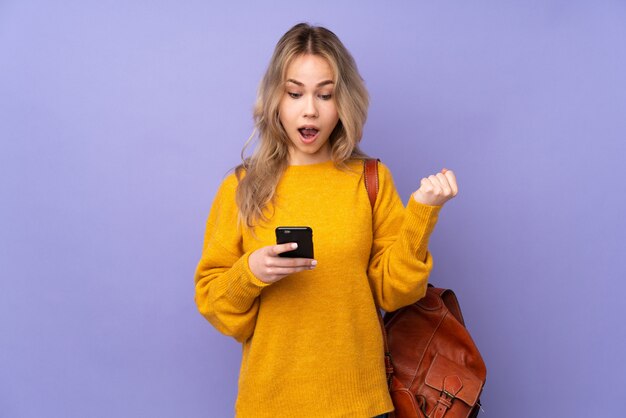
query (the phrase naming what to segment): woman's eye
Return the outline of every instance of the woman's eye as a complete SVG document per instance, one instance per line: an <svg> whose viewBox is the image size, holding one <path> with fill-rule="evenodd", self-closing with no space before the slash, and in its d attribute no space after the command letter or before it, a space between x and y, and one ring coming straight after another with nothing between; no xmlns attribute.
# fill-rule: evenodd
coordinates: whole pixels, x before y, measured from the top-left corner
<svg viewBox="0 0 626 418"><path fill-rule="evenodd" d="M292 98L296 99L302 96L301 95L300 93L291 92L287 92L288 95Z"/></svg>
<svg viewBox="0 0 626 418"><path fill-rule="evenodd" d="M319 96L322 100L330 100L332 98L332 94L324 94Z"/></svg>

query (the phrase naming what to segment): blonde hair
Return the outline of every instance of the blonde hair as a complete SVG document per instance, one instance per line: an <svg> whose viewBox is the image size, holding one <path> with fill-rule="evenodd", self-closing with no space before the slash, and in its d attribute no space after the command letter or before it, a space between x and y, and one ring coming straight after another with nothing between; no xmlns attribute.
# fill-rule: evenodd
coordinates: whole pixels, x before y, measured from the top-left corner
<svg viewBox="0 0 626 418"><path fill-rule="evenodd" d="M358 147L366 120L369 101L368 93L352 56L335 34L326 28L301 23L296 25L284 34L277 44L265 74L260 84L253 115L259 142L251 157L244 158L243 154L254 134L246 144L242 153L242 162L235 170L239 183L236 193L236 200L241 220L251 229L258 223L268 221L271 216L264 211L273 201L278 182L288 164L290 140L279 119L279 105L284 93L284 86L287 68L296 57L307 54L317 55L325 59L333 69L334 93L339 120L329 139L332 160L337 167L345 167L345 161L352 158L365 158L366 156Z"/></svg>

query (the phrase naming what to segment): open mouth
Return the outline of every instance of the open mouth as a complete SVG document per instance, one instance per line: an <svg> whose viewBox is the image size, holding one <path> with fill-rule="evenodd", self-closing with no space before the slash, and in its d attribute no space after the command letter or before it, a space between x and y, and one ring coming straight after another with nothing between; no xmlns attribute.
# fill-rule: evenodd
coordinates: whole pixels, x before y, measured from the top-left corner
<svg viewBox="0 0 626 418"><path fill-rule="evenodd" d="M312 143L317 137L319 133L319 130L315 128L299 128L298 130L304 143Z"/></svg>

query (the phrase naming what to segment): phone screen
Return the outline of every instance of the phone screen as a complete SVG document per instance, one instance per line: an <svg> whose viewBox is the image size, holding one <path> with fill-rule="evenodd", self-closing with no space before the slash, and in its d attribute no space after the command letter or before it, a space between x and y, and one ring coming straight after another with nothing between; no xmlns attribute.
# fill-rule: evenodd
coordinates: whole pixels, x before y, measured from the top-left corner
<svg viewBox="0 0 626 418"><path fill-rule="evenodd" d="M280 257L303 258L307 258L314 259L312 233L312 229L306 226L290 227L283 226L283 227L276 227L276 240L277 244L281 244L295 242L299 245L297 249L279 254Z"/></svg>

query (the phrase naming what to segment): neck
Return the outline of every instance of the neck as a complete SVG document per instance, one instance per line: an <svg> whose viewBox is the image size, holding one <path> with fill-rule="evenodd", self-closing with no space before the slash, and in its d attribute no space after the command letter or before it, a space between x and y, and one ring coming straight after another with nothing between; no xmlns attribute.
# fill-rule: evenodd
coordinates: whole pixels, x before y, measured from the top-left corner
<svg viewBox="0 0 626 418"><path fill-rule="evenodd" d="M326 150L320 150L316 153L312 154L308 154L296 153L290 150L289 159L289 165L295 166L302 165L308 165L322 163L327 162L331 160L330 149Z"/></svg>

